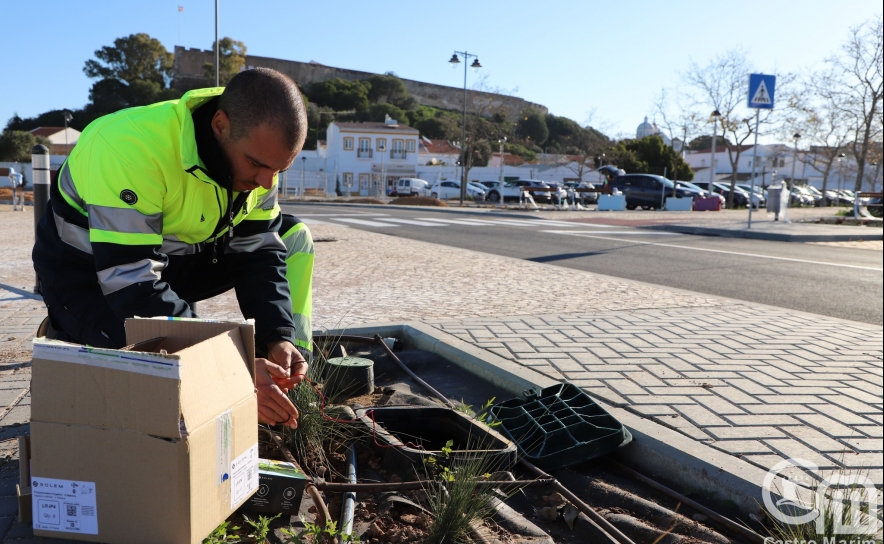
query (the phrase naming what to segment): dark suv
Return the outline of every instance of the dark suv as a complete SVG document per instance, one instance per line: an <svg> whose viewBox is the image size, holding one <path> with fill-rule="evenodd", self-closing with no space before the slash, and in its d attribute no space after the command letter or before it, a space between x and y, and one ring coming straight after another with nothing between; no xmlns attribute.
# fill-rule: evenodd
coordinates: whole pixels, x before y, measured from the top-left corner
<svg viewBox="0 0 884 544"><path fill-rule="evenodd" d="M644 209L653 209L662 208L665 198L673 196L673 182L661 176L646 174L625 174L614 178L608 183L613 189L617 189L626 196L626 208L631 210L640 207ZM694 198L694 194L686 189L678 187L675 191L675 196L679 198Z"/></svg>

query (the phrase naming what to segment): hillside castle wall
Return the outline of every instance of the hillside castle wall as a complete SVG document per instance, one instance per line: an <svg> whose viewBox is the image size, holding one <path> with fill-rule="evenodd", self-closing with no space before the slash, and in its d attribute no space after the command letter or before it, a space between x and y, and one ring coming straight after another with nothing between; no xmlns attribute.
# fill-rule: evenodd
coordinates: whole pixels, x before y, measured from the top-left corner
<svg viewBox="0 0 884 544"><path fill-rule="evenodd" d="M308 63L248 55L246 63L250 66L272 68L287 75L300 86L333 78L352 80L368 79L373 73L327 66L312 62ZM183 91L211 86L213 82L206 78L203 65L214 62L214 51L175 46L175 75L171 86ZM406 79L402 79L410 95L416 99L420 104L455 111L461 111L463 106L463 89L459 88L433 84ZM491 102L492 110L499 111L503 109L511 120L516 120L523 109L532 108L544 114L548 113L547 107L516 97L477 91L470 91L470 93L477 93Z"/></svg>

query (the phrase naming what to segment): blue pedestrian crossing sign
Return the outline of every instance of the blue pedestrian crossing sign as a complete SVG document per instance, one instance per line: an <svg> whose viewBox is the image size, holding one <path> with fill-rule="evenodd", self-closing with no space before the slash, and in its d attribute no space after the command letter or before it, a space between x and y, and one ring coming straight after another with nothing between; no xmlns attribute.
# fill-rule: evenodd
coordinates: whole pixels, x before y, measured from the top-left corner
<svg viewBox="0 0 884 544"><path fill-rule="evenodd" d="M748 107L759 109L773 109L775 92L776 76L772 75L758 74L749 74L749 81Z"/></svg>

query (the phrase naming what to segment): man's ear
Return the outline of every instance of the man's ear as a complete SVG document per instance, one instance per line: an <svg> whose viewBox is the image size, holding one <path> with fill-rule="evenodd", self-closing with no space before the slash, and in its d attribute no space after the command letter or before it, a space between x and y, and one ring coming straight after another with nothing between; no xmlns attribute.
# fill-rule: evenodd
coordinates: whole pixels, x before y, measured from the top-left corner
<svg viewBox="0 0 884 544"><path fill-rule="evenodd" d="M219 141L223 141L229 139L230 135L230 119L224 111L219 109L215 113L211 122L212 129L215 136Z"/></svg>

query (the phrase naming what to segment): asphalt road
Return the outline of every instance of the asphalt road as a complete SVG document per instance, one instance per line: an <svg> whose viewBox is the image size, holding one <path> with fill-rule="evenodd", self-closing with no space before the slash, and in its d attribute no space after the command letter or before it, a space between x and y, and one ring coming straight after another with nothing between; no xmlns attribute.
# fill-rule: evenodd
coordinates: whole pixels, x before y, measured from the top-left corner
<svg viewBox="0 0 884 544"><path fill-rule="evenodd" d="M882 254L877 251L809 244L684 235L626 227L544 220L506 212L479 215L409 208L384 207L379 209L328 205L286 205L284 210L312 223L329 223L363 229L388 235L533 261L665 286L879 325L884 324L884 282L882 278ZM540 281L544 278L525 278L529 281Z"/></svg>

